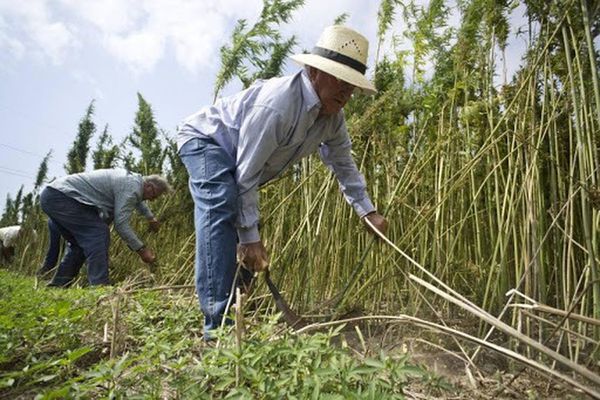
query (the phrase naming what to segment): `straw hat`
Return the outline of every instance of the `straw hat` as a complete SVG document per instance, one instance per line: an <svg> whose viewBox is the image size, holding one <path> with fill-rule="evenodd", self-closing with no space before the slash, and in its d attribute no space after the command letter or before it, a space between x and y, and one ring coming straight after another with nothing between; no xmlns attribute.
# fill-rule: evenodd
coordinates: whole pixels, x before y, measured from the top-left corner
<svg viewBox="0 0 600 400"><path fill-rule="evenodd" d="M366 94L375 94L376 90L373 84L364 76L368 54L368 41L364 36L353 30L340 25L336 25L325 28L316 45L309 54L298 54L290 57L298 63L311 66L323 71L355 86L361 91Z"/></svg>

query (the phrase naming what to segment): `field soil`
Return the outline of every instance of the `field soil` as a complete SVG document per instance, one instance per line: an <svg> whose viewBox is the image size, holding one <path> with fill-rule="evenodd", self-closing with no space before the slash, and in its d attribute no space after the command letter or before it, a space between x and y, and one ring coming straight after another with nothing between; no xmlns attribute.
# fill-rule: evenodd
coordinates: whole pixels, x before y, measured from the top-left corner
<svg viewBox="0 0 600 400"><path fill-rule="evenodd" d="M562 400L591 399L592 397L566 383L553 378L548 375L510 359L492 350L481 348L471 364L467 361L467 354L470 358L477 348L474 344L456 341L452 336L407 325L381 323L377 324L371 322L346 328L341 335L340 342L360 355L371 355L380 352L407 354L411 363L422 366L432 374L423 383L414 381L409 384L405 392L408 399L437 399L458 400L481 399L551 399ZM453 325L466 332L476 329L476 321L466 319L453 321ZM497 334L492 340L497 344L505 346L506 338ZM571 376L567 371L561 371L564 375ZM596 368L596 372L600 374L600 368Z"/></svg>

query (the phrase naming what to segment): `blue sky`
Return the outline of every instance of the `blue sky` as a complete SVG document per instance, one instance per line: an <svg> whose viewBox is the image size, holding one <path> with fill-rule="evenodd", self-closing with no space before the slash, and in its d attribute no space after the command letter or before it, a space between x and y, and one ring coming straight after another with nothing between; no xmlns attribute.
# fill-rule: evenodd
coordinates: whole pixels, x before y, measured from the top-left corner
<svg viewBox="0 0 600 400"><path fill-rule="evenodd" d="M140 92L153 108L158 125L173 136L176 126L183 118L212 101L213 84L219 65L219 47L228 43L232 28L238 19L243 18L254 24L263 5L260 0L0 0L0 209L4 208L6 196L14 197L21 185L25 185L25 193L31 191L40 162L48 150L53 150L48 177L63 176L66 154L76 135L78 123L90 102L95 99L95 121L99 131L91 142L92 149L105 124L117 144L131 132L137 105L136 93ZM306 0L305 5L294 14L294 20L282 29L286 35L296 34L299 42L298 51L313 46L323 28L331 24L339 14L348 13L347 25L363 33L371 43L371 66L375 50L378 0ZM515 40L517 50L509 50L509 69L514 70L520 62L520 54L525 44ZM392 32L397 35L402 34L402 24L398 22ZM289 73L299 68L291 62L287 64ZM226 93L240 88L234 84L226 89ZM456 23L457 17L449 16L449 24Z"/></svg>

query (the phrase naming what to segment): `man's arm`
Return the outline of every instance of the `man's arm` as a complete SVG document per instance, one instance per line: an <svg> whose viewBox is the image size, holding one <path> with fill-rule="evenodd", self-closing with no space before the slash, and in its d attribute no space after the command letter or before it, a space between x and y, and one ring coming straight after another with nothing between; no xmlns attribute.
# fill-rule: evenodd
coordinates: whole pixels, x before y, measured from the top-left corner
<svg viewBox="0 0 600 400"><path fill-rule="evenodd" d="M365 179L359 171L351 154L351 142L346 129L345 123L342 119L335 133L322 144L320 148L320 155L323 161L334 173L338 181L346 199L353 207L357 213L361 218L370 213L376 210L370 199L367 192Z"/></svg>
<svg viewBox="0 0 600 400"><path fill-rule="evenodd" d="M138 213L144 217L149 220L154 219L154 215L151 210L148 206L146 202L147 201L141 201L136 204L135 208Z"/></svg>
<svg viewBox="0 0 600 400"><path fill-rule="evenodd" d="M145 217L148 222L148 225L151 232L158 232L160 228L160 222L156 218L147 204L146 201L142 201L136 204L136 208L137 212L144 217Z"/></svg>
<svg viewBox="0 0 600 400"><path fill-rule="evenodd" d="M261 106L254 106L246 116L240 130L240 138L238 144L236 178L239 193L238 200L238 212L237 227L240 244L238 248L238 257L244 266L249 270L260 271L268 267L268 254L261 240L258 229L259 215L259 202L258 187L261 174L268 159L278 147L278 141L277 134L281 132L287 132L286 122L276 110Z"/></svg>
<svg viewBox="0 0 600 400"><path fill-rule="evenodd" d="M363 176L359 171L351 154L351 143L343 118L335 134L322 144L320 148L320 154L323 161L335 174L346 199L353 207L358 215L363 220L370 231L374 231L371 225L380 232L386 234L388 224L387 220L377 212L369 197L366 187L366 183Z"/></svg>
<svg viewBox="0 0 600 400"><path fill-rule="evenodd" d="M153 251L145 246L143 242L139 239L133 230L130 225L130 218L139 201L136 193L129 193L128 195L124 194L118 195L115 200L114 221L115 229L121 238L127 243L131 250L135 251L145 263L151 263L155 261L156 257Z"/></svg>
<svg viewBox="0 0 600 400"><path fill-rule="evenodd" d="M114 207L114 223L115 229L121 238L127 243L131 250L136 251L140 250L144 245L130 226L130 220L133 212L138 202L137 195L132 192L128 193L120 193L116 195Z"/></svg>
<svg viewBox="0 0 600 400"><path fill-rule="evenodd" d="M277 111L263 106L253 106L246 115L240 129L237 151L236 179L238 186L238 209L237 226L240 243L251 243L261 241L258 230L259 214L259 198L258 191L259 181L266 162L278 146L277 132L284 130L282 118Z"/></svg>

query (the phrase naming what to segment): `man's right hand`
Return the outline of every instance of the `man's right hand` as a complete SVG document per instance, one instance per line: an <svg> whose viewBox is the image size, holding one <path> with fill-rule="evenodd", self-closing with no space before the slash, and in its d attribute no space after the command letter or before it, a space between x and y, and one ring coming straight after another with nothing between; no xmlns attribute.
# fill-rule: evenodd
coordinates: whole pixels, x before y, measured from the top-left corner
<svg viewBox="0 0 600 400"><path fill-rule="evenodd" d="M269 256L261 240L259 242L239 244L238 247L238 259L245 268L251 271L260 272L266 270L269 266Z"/></svg>
<svg viewBox="0 0 600 400"><path fill-rule="evenodd" d="M143 261L148 264L154 263L156 261L156 257L154 253L151 249L144 247L141 248L141 249L137 251L138 254Z"/></svg>

